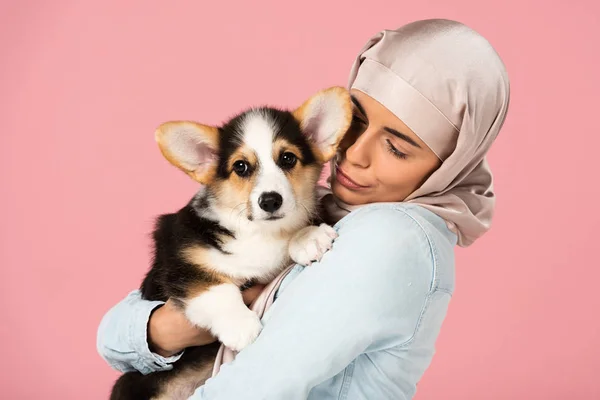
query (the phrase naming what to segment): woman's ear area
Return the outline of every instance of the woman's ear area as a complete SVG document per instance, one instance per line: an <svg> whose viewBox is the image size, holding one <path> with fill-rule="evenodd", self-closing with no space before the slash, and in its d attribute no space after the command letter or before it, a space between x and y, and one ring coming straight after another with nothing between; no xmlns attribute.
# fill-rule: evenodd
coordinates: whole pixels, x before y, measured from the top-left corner
<svg viewBox="0 0 600 400"><path fill-rule="evenodd" d="M202 184L208 184L214 176L216 168L219 130L215 127L201 124L191 121L170 121L162 124L155 130L155 139L164 157L172 164L183 171L196 181Z"/></svg>
<svg viewBox="0 0 600 400"><path fill-rule="evenodd" d="M350 127L352 120L352 103L349 91L345 88L337 86L320 91L303 103L300 107L293 111L294 118L300 123L301 130L306 134L316 151L318 159L323 163L328 161L335 155L338 145Z"/></svg>

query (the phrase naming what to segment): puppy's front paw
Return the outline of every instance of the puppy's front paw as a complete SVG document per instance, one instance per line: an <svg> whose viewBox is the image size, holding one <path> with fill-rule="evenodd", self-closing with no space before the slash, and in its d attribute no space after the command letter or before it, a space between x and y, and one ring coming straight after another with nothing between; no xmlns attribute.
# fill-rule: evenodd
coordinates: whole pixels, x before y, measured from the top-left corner
<svg viewBox="0 0 600 400"><path fill-rule="evenodd" d="M223 319L212 328L217 337L224 345L232 350L237 351L241 350L254 341L262 330L262 324L258 316L253 312L247 309L247 311L236 315L223 316Z"/></svg>
<svg viewBox="0 0 600 400"><path fill-rule="evenodd" d="M318 226L310 226L305 228L300 231L291 239L289 247L289 254L293 261L302 265L309 265L315 261L319 261L322 257L332 246L333 242L338 235L336 231L330 226L326 224L322 224Z"/></svg>

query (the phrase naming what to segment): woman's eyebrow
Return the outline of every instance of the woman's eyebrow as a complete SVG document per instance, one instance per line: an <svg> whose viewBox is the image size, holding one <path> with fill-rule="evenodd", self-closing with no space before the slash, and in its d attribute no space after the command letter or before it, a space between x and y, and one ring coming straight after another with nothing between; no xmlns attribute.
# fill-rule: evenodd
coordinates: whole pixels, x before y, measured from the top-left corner
<svg viewBox="0 0 600 400"><path fill-rule="evenodd" d="M365 110L358 100L357 100L355 96L351 95L351 99L354 104L362 114L366 117L367 117Z"/></svg>
<svg viewBox="0 0 600 400"><path fill-rule="evenodd" d="M405 141L411 145L420 149L422 148L419 144L410 137L409 136L389 127L384 127L384 131L385 130L395 136Z"/></svg>
<svg viewBox="0 0 600 400"><path fill-rule="evenodd" d="M410 137L409 136L389 127L384 127L384 130L392 134L400 139L405 141L411 145L420 149L423 148L419 144ZM367 117L364 107L363 107L355 96L351 95L351 99L354 104L363 115Z"/></svg>

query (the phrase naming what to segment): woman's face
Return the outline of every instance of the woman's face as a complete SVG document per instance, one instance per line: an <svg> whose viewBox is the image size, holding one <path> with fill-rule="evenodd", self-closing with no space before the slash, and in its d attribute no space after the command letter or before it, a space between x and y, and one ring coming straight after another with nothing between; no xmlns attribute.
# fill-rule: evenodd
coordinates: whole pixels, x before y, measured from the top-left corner
<svg viewBox="0 0 600 400"><path fill-rule="evenodd" d="M440 166L441 162L432 150L399 119L386 108L368 95L356 90L351 91L354 107L354 117L351 127L340 144L341 156L337 163L331 182L333 194L340 200L351 205L358 205L379 202L395 202L403 200L414 191Z"/></svg>

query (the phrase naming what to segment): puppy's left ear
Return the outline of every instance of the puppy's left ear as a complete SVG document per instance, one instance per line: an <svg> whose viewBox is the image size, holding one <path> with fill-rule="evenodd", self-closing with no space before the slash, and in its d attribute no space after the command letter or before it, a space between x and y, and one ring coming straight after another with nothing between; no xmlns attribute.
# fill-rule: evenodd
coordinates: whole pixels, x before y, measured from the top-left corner
<svg viewBox="0 0 600 400"><path fill-rule="evenodd" d="M350 127L352 120L352 105L349 91L345 88L341 87L331 87L331 88L320 91L309 99L301 106L293 111L293 115L300 124L302 131L306 134L316 150L318 160L323 163L328 161L334 156L338 146L343 137Z"/></svg>

